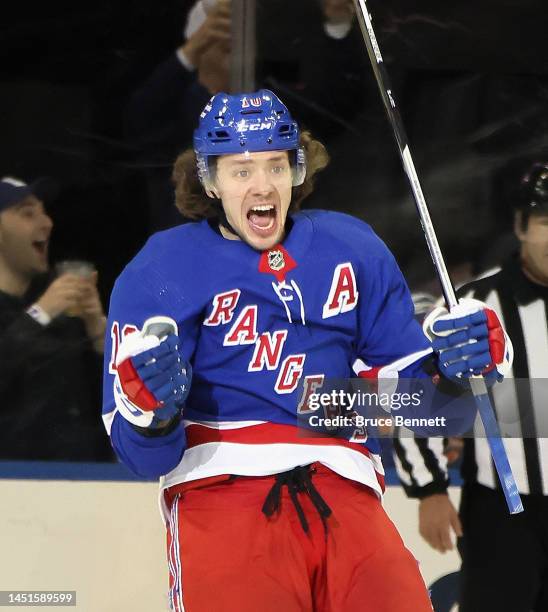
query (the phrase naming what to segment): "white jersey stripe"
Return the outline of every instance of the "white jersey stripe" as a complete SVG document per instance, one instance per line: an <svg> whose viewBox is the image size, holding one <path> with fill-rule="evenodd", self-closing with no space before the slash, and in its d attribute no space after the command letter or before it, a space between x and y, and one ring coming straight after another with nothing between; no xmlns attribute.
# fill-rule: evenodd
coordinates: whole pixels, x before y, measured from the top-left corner
<svg viewBox="0 0 548 612"><path fill-rule="evenodd" d="M264 421L196 421L184 419L183 422L184 426L186 427L190 425L199 425L213 429L219 430L223 430L238 429L251 426L264 424L268 422Z"/></svg>
<svg viewBox="0 0 548 612"><path fill-rule="evenodd" d="M342 476L369 486L380 498L383 493L384 474L380 458L373 454L369 456L360 451L342 446L330 446L288 443L252 444L225 442L208 442L186 450L180 463L173 471L160 479L160 506L164 513L164 520L168 519L162 493L167 488L182 483L227 473L246 476L265 476L290 470L295 467L318 462Z"/></svg>
<svg viewBox="0 0 548 612"><path fill-rule="evenodd" d="M408 473L404 468L397 454L395 452L393 455L396 469L398 476L403 483L409 486L413 485L411 478ZM400 445L402 440L399 440Z"/></svg>
<svg viewBox="0 0 548 612"><path fill-rule="evenodd" d="M408 485L414 484L420 487L424 486L432 481L433 475L427 466L424 458L414 437L407 437L405 436L398 439L401 446L405 452L405 458L412 468L409 477L406 473L400 461L397 466L400 477L404 475L408 478L410 477ZM443 438L431 438L426 440L428 448L432 450L438 459L440 471L446 471L446 462L443 452ZM408 436L410 430L406 430Z"/></svg>
<svg viewBox="0 0 548 612"><path fill-rule="evenodd" d="M539 438L537 442L538 442L540 462L543 486L543 493L548 496L548 438Z"/></svg>
<svg viewBox="0 0 548 612"><path fill-rule="evenodd" d="M503 438L503 442L512 470L519 492L525 494L530 493L529 481L526 464L525 451L522 438Z"/></svg>
<svg viewBox="0 0 548 612"><path fill-rule="evenodd" d="M174 550L175 542L174 537L174 532L177 528L175 521L175 508L177 501L177 497L176 497L171 508L167 525L170 531L170 545L168 551L168 565L171 578L172 584L169 590L169 600L170 610L175 610L175 595L177 587L177 575L174 562Z"/></svg>
<svg viewBox="0 0 548 612"><path fill-rule="evenodd" d="M537 300L525 306L519 306L519 313L522 323L525 344L527 348L527 361L531 385L531 395L533 415L537 426L536 431L541 431L538 425L544 426L547 420L547 400L541 394L545 387L535 383L535 380L548 378L548 324L545 305L542 300ZM541 472L543 493L548 495L548 443L546 439L537 439L540 468Z"/></svg>
<svg viewBox="0 0 548 612"><path fill-rule="evenodd" d="M513 379L514 375L512 368L502 384L493 386L493 402L502 435L505 439L503 441L519 491L524 494L529 493L529 485L526 467L524 448L521 438L522 433L517 392ZM478 482L492 488L497 487L497 480L488 445L483 428L478 417L479 426L475 428L476 439L474 440L475 446L476 460L478 467ZM491 290L485 299L485 303L496 312L504 328L505 323L500 302L496 291Z"/></svg>
<svg viewBox="0 0 548 612"><path fill-rule="evenodd" d="M484 433L483 436L475 438L475 457L478 468L477 475L477 481L483 485L494 489L496 485L495 477L493 472L491 455L489 445ZM514 465L511 466L514 470Z"/></svg>
<svg viewBox="0 0 548 612"><path fill-rule="evenodd" d="M503 436L521 437L521 433L520 414L519 414L517 393L512 380L514 376L512 367L507 375L506 373L504 384L493 386L493 393L494 405L501 430ZM485 301L498 315L503 327L505 327L505 323L499 298L495 291L491 291L488 295Z"/></svg>
<svg viewBox="0 0 548 612"><path fill-rule="evenodd" d="M177 612L184 612L183 597L182 574L182 570L180 554L179 527L180 529L179 514L179 496L177 495L174 501L175 513L175 532L174 537L175 545L174 549L177 580L177 585L178 587L176 592Z"/></svg>
<svg viewBox="0 0 548 612"><path fill-rule="evenodd" d="M527 350L527 359L529 374L532 379L548 377L548 333L544 303L539 299L525 306L520 305L518 308L524 332L524 338Z"/></svg>
<svg viewBox="0 0 548 612"><path fill-rule="evenodd" d="M168 552L168 565L172 581L172 585L169 591L169 600L170 610L177 612L184 612L184 607L182 597L182 572L180 558L179 525L179 500L180 496L176 495L172 504L169 519L168 527L170 531L170 546Z"/></svg>

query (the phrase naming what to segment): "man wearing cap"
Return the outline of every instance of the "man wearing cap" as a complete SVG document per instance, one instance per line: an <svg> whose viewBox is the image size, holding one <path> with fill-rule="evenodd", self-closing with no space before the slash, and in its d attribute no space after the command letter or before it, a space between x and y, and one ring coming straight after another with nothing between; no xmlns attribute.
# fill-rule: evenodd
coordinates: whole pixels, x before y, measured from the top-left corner
<svg viewBox="0 0 548 612"><path fill-rule="evenodd" d="M81 459L108 458L109 454L98 435L94 419L97 402L97 387L105 324L105 319L96 286L96 276L86 280L71 274L60 275L49 284L48 250L53 223L45 209L43 199L47 197L48 183L41 181L28 185L17 179L7 177L0 179L0 351L2 362L0 369L0 456L4 459ZM67 312L76 310L79 317L67 317Z"/></svg>

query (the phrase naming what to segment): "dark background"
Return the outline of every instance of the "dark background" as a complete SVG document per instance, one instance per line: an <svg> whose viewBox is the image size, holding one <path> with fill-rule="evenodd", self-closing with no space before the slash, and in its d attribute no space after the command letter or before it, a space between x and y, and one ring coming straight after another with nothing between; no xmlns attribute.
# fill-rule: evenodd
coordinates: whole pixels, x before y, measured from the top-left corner
<svg viewBox="0 0 548 612"><path fill-rule="evenodd" d="M51 209L56 224L52 244L52 258L83 257L94 261L100 271L101 291L106 300L115 277L151 233L142 171L124 134L124 113L130 95L163 59L169 56L182 41L182 31L192 0L98 0L83 5L61 0L38 4L19 3L4 7L0 33L0 134L0 175L14 175L28 179L46 175L57 178L62 191ZM489 1L449 3L370 0L369 9L388 68L444 251L451 266L470 259L483 268L497 258L499 238L509 229L509 203L496 187L507 163L519 155L535 155L548 145L548 46L546 42L547 7L541 0ZM394 250L412 287L419 287L433 274L407 185L370 69L364 67L361 93L338 127L325 136L334 162L318 183L318 191L307 204L346 211L368 220ZM322 66L314 63L314 44L308 32L321 27L321 14L316 0L258 0L258 72L262 83L289 82L297 92L299 82L322 77L330 88L337 88L338 74L321 73ZM365 48L347 59L354 67L365 62ZM291 95L285 101L291 107Z"/></svg>

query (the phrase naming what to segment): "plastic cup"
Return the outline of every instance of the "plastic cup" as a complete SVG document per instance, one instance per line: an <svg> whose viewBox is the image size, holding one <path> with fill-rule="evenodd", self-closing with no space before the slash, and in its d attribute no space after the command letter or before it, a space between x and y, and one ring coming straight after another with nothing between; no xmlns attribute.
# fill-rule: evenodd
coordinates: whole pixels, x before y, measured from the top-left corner
<svg viewBox="0 0 548 612"><path fill-rule="evenodd" d="M61 276L65 274L71 274L86 279L90 278L96 269L93 263L82 260L65 260L56 263L55 270L57 276ZM76 306L67 310L65 314L72 317L76 317L82 315L79 308L76 304Z"/></svg>

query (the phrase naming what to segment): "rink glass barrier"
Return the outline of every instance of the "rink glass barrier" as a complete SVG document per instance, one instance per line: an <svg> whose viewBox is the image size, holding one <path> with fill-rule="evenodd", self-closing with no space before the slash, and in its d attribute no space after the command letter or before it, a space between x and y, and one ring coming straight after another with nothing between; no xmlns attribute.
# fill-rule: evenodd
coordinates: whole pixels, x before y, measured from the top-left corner
<svg viewBox="0 0 548 612"><path fill-rule="evenodd" d="M192 145L192 133L201 110L213 92L203 86L229 90L270 88L282 98L299 124L325 144L332 163L319 175L315 191L304 202L302 207L336 210L366 221L391 249L416 299L428 308L440 293L427 248L355 17L325 13L326 6L338 4L319 0L234 0L231 54L210 48L200 76L185 69L175 54L191 35L187 22L196 1L133 4L119 8L116 3L44 5L30 14L22 5L4 16L5 56L0 111L0 174L30 181L47 175L58 182L59 194L45 205L55 224L48 252L51 265L66 259L85 259L97 266L99 291L106 310L115 279L153 233L186 221L173 206L172 168L176 155ZM522 167L506 167L519 156L536 153L546 140L547 49L539 0L524 5L500 5L492 28L491 8L478 4L456 13L448 3L430 2L417 7L404 2L368 2L375 30L391 78L444 257L456 286L504 261L518 246L512 235L512 195ZM504 382L494 390L500 427L504 436L543 437L548 428L539 407L546 396L543 382ZM109 454L108 442L100 420L100 381L94 380L89 418L102 448L96 455L98 462ZM74 430L65 436L68 458L89 440L77 419ZM4 425L5 445L19 435L14 418ZM509 400L499 407L497 395L508 385L520 408ZM12 405L20 390L12 394L0 393L5 405ZM102 375L97 365L84 369L97 380ZM512 35L517 25L529 35L518 40ZM349 27L326 27L329 20L349 23ZM52 414L64 419L63 409L43 414L44 422ZM34 385L33 361L25 359ZM70 378L61 367L57 379ZM228 69L226 83L218 72ZM46 380L51 391L54 377Z"/></svg>

